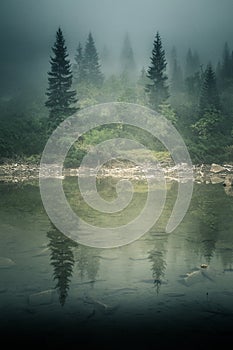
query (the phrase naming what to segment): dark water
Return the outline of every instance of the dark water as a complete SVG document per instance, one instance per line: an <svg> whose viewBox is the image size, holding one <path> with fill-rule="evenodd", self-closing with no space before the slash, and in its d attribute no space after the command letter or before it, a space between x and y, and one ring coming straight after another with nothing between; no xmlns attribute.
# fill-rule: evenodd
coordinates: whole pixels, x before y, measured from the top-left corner
<svg viewBox="0 0 233 350"><path fill-rule="evenodd" d="M38 344L52 348L60 345L84 349L94 348L100 345L105 349L118 348L142 348L199 347L207 348L215 344L222 345L233 341L233 197L228 195L221 184L195 184L192 201L188 212L180 226L171 235L163 233L177 194L177 183L169 183L165 210L155 226L139 240L124 247L111 249L94 249L77 244L67 238L52 226L43 208L37 182L34 183L14 184L0 183L1 202L0 219L0 315L1 337L7 339L8 345L13 340L31 346ZM72 206L84 218L90 221L96 220L103 225L108 225L107 217L97 218L95 213L83 204L76 188L76 180L68 177L64 182L64 188ZM139 207L145 200L144 184L138 182L135 193L134 202L127 214L128 219L138 214ZM115 181L111 178L99 181L98 187L103 197L114 196ZM125 218L118 217L109 219L114 224L123 223Z"/></svg>

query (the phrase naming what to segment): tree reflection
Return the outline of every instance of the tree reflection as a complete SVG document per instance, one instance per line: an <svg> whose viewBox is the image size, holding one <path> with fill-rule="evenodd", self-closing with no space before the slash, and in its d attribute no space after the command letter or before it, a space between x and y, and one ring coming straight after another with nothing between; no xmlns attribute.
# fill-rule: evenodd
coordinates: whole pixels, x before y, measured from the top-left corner
<svg viewBox="0 0 233 350"><path fill-rule="evenodd" d="M62 233L53 225L52 226L51 230L46 234L49 239L48 247L50 248L51 253L50 258L51 264L54 269L54 280L58 280L55 288L58 290L60 304L63 306L65 303L68 293L70 283L73 272L74 262L75 262L74 257L73 248L77 246L75 242L68 238Z"/></svg>
<svg viewBox="0 0 233 350"><path fill-rule="evenodd" d="M165 272L167 264L166 263L166 252L165 245L167 242L167 238L165 239L156 239L156 242L154 247L153 250L149 251L149 253L148 258L152 265L151 268L152 272L152 276L154 280L154 285L156 289L157 294L159 293L161 286L163 277L165 276Z"/></svg>
<svg viewBox="0 0 233 350"><path fill-rule="evenodd" d="M232 270L233 268L233 249L231 248L221 248L219 251L223 266L224 269Z"/></svg>
<svg viewBox="0 0 233 350"><path fill-rule="evenodd" d="M97 254L98 254L99 250L92 248L80 245L78 245L76 250L75 251L75 260L77 264L77 269L80 277L83 279L86 277L92 281L94 284L99 268L99 258Z"/></svg>
<svg viewBox="0 0 233 350"><path fill-rule="evenodd" d="M196 237L193 237L195 242L198 246L200 255L205 258L208 265L211 261L215 253L216 248L216 244L219 239L220 230L219 226L221 221L221 207L222 205L221 198L222 193L219 193L220 188L213 185L207 185L203 184L199 186L196 186L193 195L192 205L194 210L190 210L194 216L198 221L197 229L196 233ZM213 201L213 197L215 198Z"/></svg>
<svg viewBox="0 0 233 350"><path fill-rule="evenodd" d="M69 289L70 284L74 269L74 264L77 264L78 275L83 279L87 276L93 286L99 269L99 257L97 254L97 249L86 247L77 243L73 241L67 237L62 233L51 223L51 230L47 234L49 241L48 246L51 252L50 257L50 261L52 266L54 270L53 277L57 282L55 287L59 294L59 301L62 306L65 304Z"/></svg>

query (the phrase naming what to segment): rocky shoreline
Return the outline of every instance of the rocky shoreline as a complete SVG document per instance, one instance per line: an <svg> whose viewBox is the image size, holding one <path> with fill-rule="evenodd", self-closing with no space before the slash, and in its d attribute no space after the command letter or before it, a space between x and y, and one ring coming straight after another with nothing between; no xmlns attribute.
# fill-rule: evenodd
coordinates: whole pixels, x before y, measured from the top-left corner
<svg viewBox="0 0 233 350"><path fill-rule="evenodd" d="M167 162L157 165L145 164L141 166L131 166L121 163L117 166L111 167L103 167L98 173L97 177L110 177L125 178L135 180L145 179L147 177L164 176L169 181L185 181L185 179L190 178L188 169L186 164L173 165ZM233 164L228 164L220 165L214 163L210 165L206 164L197 165L193 165L193 177L195 182L200 183L207 183L217 184L221 183L227 187L233 187ZM40 166L39 164L31 164L24 162L7 162L0 165L0 182L12 182L17 183L39 178ZM88 168L70 168L68 169L64 169L62 173L62 177L69 176L95 176L96 172L96 169ZM54 166L52 169L50 168L48 173L43 174L44 176L61 177L58 170L58 167ZM183 172L182 176L178 175Z"/></svg>

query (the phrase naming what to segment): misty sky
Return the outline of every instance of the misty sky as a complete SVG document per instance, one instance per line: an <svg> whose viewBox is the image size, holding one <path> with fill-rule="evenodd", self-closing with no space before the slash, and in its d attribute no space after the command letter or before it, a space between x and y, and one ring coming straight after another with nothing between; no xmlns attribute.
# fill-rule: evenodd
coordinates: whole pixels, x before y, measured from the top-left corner
<svg viewBox="0 0 233 350"><path fill-rule="evenodd" d="M231 51L233 47L233 0L83 0L0 0L0 93L10 93L21 88L24 84L39 84L47 79L48 62L58 25L62 28L66 41L71 60L73 60L73 56L79 41L84 43L90 30L93 34L99 54L105 45L110 48L115 59L119 57L125 33L129 32L138 67L148 63L154 35L159 30L165 47L167 55L172 46L176 45L180 60L184 57L189 47L198 51L204 63L210 58L215 64L221 54L224 42L228 41Z"/></svg>

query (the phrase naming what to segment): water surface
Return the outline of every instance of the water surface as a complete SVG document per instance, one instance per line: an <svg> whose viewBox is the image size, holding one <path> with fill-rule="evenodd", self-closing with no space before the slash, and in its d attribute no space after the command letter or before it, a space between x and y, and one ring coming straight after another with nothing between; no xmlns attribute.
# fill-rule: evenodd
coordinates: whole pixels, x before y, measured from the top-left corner
<svg viewBox="0 0 233 350"><path fill-rule="evenodd" d="M161 217L155 226L139 240L126 246L112 249L97 249L85 247L70 240L56 229L49 220L43 208L37 181L22 184L0 183L1 202L0 219L0 317L1 333L11 339L12 335L24 342L40 342L44 344L78 344L98 344L98 340L107 348L127 340L131 344L142 344L141 349L152 339L159 345L171 345L173 341L189 346L200 343L200 339L221 344L232 340L233 308L233 197L228 195L221 184L195 184L192 201L188 212L180 226L171 234L163 233L177 195L177 183L168 183L166 205ZM76 178L65 178L64 188L72 208L90 223L97 223L102 226L123 224L137 215L146 198L146 189L142 182L136 183L134 198L126 214L115 214L99 216L84 203L78 191ZM106 199L116 197L115 186L116 180L108 178L99 180L97 186L101 195Z"/></svg>

